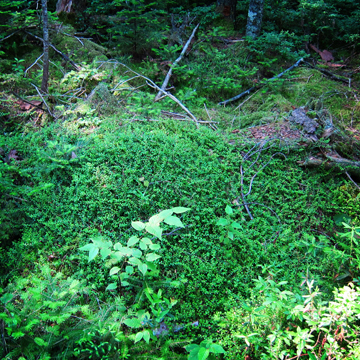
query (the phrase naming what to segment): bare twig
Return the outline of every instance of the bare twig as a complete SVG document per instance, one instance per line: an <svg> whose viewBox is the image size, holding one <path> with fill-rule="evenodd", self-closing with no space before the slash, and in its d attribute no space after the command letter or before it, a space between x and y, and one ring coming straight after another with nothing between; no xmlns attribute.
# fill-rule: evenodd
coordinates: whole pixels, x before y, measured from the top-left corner
<svg viewBox="0 0 360 360"><path fill-rule="evenodd" d="M235 108L236 111L237 109L242 107L242 105L243 105L255 95L256 95L256 93L261 89L258 89L255 93L248 97L248 98Z"/></svg>
<svg viewBox="0 0 360 360"><path fill-rule="evenodd" d="M1 42L9 38L15 34L23 30L24 29L19 29L17 30L12 33L1 39L0 38L0 42Z"/></svg>
<svg viewBox="0 0 360 360"><path fill-rule="evenodd" d="M251 88L232 98L219 103L217 104L220 105L226 105L230 102L231 102L235 101L248 94L249 94L255 90L264 86L268 83L276 79L281 77L286 73L289 71L293 70L295 68L300 65L300 63L304 61L302 57L294 64L290 67L279 74L271 78L266 80L265 82Z"/></svg>
<svg viewBox="0 0 360 360"><path fill-rule="evenodd" d="M84 38L80 38L74 35L69 34L65 33L63 33L64 35L75 38L76 39L80 42L83 47L84 47L84 43L80 40L82 39L86 39Z"/></svg>
<svg viewBox="0 0 360 360"><path fill-rule="evenodd" d="M120 86L127 82L139 77L139 75L135 75L137 76L134 76L126 80L121 81L111 90L109 91L114 91Z"/></svg>
<svg viewBox="0 0 360 360"><path fill-rule="evenodd" d="M345 173L353 184L360 190L360 188L358 184L353 180L347 171L345 171Z"/></svg>
<svg viewBox="0 0 360 360"><path fill-rule="evenodd" d="M44 54L43 52L35 61L35 62L30 65L25 71L24 73L24 77L26 77L26 75L27 71L31 69L34 65L36 65L39 60L41 59Z"/></svg>
<svg viewBox="0 0 360 360"><path fill-rule="evenodd" d="M161 89L157 94L154 101L159 101L164 90L166 90L169 81L172 74L172 71L181 60L183 57L195 34L200 24L198 24L194 29L190 37L184 47L180 55L174 62L170 67L170 68L161 87Z"/></svg>
<svg viewBox="0 0 360 360"><path fill-rule="evenodd" d="M41 98L47 109L50 116L54 118L54 116L51 111L45 100L42 95L38 87L35 85L31 83L32 86L34 87Z"/></svg>
<svg viewBox="0 0 360 360"><path fill-rule="evenodd" d="M12 92L13 95L22 101L31 105L34 107L35 107L43 111L45 110L41 107L43 106L35 105L29 101L24 99L18 95L16 93Z"/></svg>
<svg viewBox="0 0 360 360"><path fill-rule="evenodd" d="M66 55L59 50L52 44L50 42L49 46L56 52L62 56L64 60L68 62L74 67L76 71L80 71L81 69L81 67L79 66ZM25 33L29 35L42 42L44 42L45 41L41 38L25 30L23 30Z"/></svg>
<svg viewBox="0 0 360 360"><path fill-rule="evenodd" d="M212 120L209 114L208 110L206 106L206 103L204 103L204 105L205 109L210 121L212 121Z"/></svg>

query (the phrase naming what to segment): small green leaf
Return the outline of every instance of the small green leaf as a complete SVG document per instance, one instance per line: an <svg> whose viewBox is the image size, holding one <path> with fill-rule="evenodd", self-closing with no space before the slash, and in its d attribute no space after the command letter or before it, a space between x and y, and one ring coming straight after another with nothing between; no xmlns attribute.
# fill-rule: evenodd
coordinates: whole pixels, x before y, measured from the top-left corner
<svg viewBox="0 0 360 360"><path fill-rule="evenodd" d="M173 214L173 211L169 209L167 210L161 211L158 215L161 220L162 220Z"/></svg>
<svg viewBox="0 0 360 360"><path fill-rule="evenodd" d="M116 283L112 283L108 285L105 290L115 290L117 287Z"/></svg>
<svg viewBox="0 0 360 360"><path fill-rule="evenodd" d="M143 222L139 221L133 221L131 224L134 229L138 231L144 230L145 228L145 224Z"/></svg>
<svg viewBox="0 0 360 360"><path fill-rule="evenodd" d="M144 181L144 186L147 187L149 186L149 181L145 180L147 181Z"/></svg>
<svg viewBox="0 0 360 360"><path fill-rule="evenodd" d="M210 351L211 352L216 354L225 353L225 350L222 348L223 347L217 344L211 344L209 349Z"/></svg>
<svg viewBox="0 0 360 360"><path fill-rule="evenodd" d="M126 319L123 323L129 327L134 328L139 328L141 325L141 323L139 319L137 318L134 318L130 319Z"/></svg>
<svg viewBox="0 0 360 360"><path fill-rule="evenodd" d="M150 338L150 334L148 330L145 330L143 333L143 337L147 344L148 343L149 343Z"/></svg>
<svg viewBox="0 0 360 360"><path fill-rule="evenodd" d="M162 247L158 244L152 244L148 247L152 250L157 250L161 248Z"/></svg>
<svg viewBox="0 0 360 360"><path fill-rule="evenodd" d="M128 260L130 264L136 265L138 266L142 264L142 263L139 259L135 257L132 257Z"/></svg>
<svg viewBox="0 0 360 360"><path fill-rule="evenodd" d="M225 209L226 214L231 215L233 214L233 210L228 204Z"/></svg>
<svg viewBox="0 0 360 360"><path fill-rule="evenodd" d="M134 269L132 266L126 266L126 269L125 270L127 274L131 275L133 273Z"/></svg>
<svg viewBox="0 0 360 360"><path fill-rule="evenodd" d="M132 246L136 244L139 240L140 239L136 236L131 236L133 237L130 237L127 243L127 246L131 247Z"/></svg>
<svg viewBox="0 0 360 360"><path fill-rule="evenodd" d="M145 276L146 272L147 272L148 266L144 263L143 263L137 267L139 268L139 269L144 276Z"/></svg>
<svg viewBox="0 0 360 360"><path fill-rule="evenodd" d="M202 347L199 349L198 356L198 360L204 360L208 358L210 351L209 349Z"/></svg>
<svg viewBox="0 0 360 360"><path fill-rule="evenodd" d="M79 250L84 251L90 251L94 246L94 244L90 243L88 244L87 244L79 248Z"/></svg>
<svg viewBox="0 0 360 360"><path fill-rule="evenodd" d="M110 250L112 249L107 248L103 248L100 250L100 254L102 258L103 261L112 251Z"/></svg>
<svg viewBox="0 0 360 360"><path fill-rule="evenodd" d="M94 246L93 246L89 252L88 262L89 260L89 262L93 260L97 255L99 251L99 248Z"/></svg>
<svg viewBox="0 0 360 360"><path fill-rule="evenodd" d="M145 227L146 231L160 239L161 239L162 231L162 230L159 226L147 223Z"/></svg>
<svg viewBox="0 0 360 360"><path fill-rule="evenodd" d="M164 221L166 224L175 226L180 227L184 227L183 224L180 219L175 216L168 216L168 217L164 219Z"/></svg>
<svg viewBox="0 0 360 360"><path fill-rule="evenodd" d="M38 337L35 337L34 340L35 343L40 346L47 346L47 343L42 339Z"/></svg>
<svg viewBox="0 0 360 360"><path fill-rule="evenodd" d="M234 234L233 233L229 231L228 234L228 239L229 237L232 241L234 238Z"/></svg>
<svg viewBox="0 0 360 360"><path fill-rule="evenodd" d="M141 240L139 246L141 250L146 251L147 249L147 247L146 243Z"/></svg>
<svg viewBox="0 0 360 360"><path fill-rule="evenodd" d="M160 258L161 256L158 255L154 253L150 253L146 255L146 260L152 262Z"/></svg>
<svg viewBox="0 0 360 360"><path fill-rule="evenodd" d="M138 332L135 337L135 343L140 341L143 337L143 332Z"/></svg>
<svg viewBox="0 0 360 360"><path fill-rule="evenodd" d="M118 267L114 267L112 268L111 268L110 272L110 276L111 276L118 273L120 270L120 268Z"/></svg>
<svg viewBox="0 0 360 360"><path fill-rule="evenodd" d="M186 346L185 345L185 349L189 352L193 351L192 350L200 348L201 347L197 344L190 344Z"/></svg>
<svg viewBox="0 0 360 360"><path fill-rule="evenodd" d="M141 250L137 249L133 249L133 251L132 255L137 258L139 258L143 255L142 254Z"/></svg>
<svg viewBox="0 0 360 360"><path fill-rule="evenodd" d="M171 210L175 213L178 214L186 212L192 209L188 208L182 207L176 207L171 209L169 210Z"/></svg>
<svg viewBox="0 0 360 360"><path fill-rule="evenodd" d="M216 225L223 226L227 226L228 224L228 223L227 219L223 218L221 218L217 221Z"/></svg>
<svg viewBox="0 0 360 360"><path fill-rule="evenodd" d="M235 229L241 229L242 227L239 223L235 222L234 222L230 225Z"/></svg>

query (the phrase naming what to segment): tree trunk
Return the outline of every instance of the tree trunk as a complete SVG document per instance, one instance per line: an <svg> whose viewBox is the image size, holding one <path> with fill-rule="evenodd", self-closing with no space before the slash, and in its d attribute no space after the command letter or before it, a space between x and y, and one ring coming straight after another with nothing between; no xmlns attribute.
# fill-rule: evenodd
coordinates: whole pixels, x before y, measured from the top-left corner
<svg viewBox="0 0 360 360"><path fill-rule="evenodd" d="M73 1L71 0L58 0L56 6L56 13L58 14L62 12L70 13Z"/></svg>
<svg viewBox="0 0 360 360"><path fill-rule="evenodd" d="M262 19L263 14L264 0L250 0L248 15L247 25L246 30L246 36L252 37L254 40L259 34L261 29Z"/></svg>
<svg viewBox="0 0 360 360"><path fill-rule="evenodd" d="M43 43L44 47L43 66L43 75L42 79L41 90L45 93L47 93L48 89L49 67L49 38L48 21L47 0L42 0L42 6L43 28Z"/></svg>

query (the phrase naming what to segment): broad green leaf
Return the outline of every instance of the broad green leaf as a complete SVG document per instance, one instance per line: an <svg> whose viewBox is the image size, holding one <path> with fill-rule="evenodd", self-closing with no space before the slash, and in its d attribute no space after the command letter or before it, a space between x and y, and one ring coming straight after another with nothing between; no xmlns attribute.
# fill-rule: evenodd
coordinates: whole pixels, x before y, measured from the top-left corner
<svg viewBox="0 0 360 360"><path fill-rule="evenodd" d="M147 224L156 225L157 227L162 220L158 214L155 214L157 215L153 215L152 218L151 216Z"/></svg>
<svg viewBox="0 0 360 360"><path fill-rule="evenodd" d="M146 231L160 239L161 239L162 231L162 230L159 226L151 224L146 224L146 228L145 226Z"/></svg>
<svg viewBox="0 0 360 360"><path fill-rule="evenodd" d="M135 337L135 343L140 341L143 337L143 332L138 332Z"/></svg>
<svg viewBox="0 0 360 360"><path fill-rule="evenodd" d="M146 260L152 262L160 258L161 256L158 255L154 253L150 253L146 255Z"/></svg>
<svg viewBox="0 0 360 360"><path fill-rule="evenodd" d="M147 187L149 186L149 181L145 180L147 181L144 181L144 186Z"/></svg>
<svg viewBox="0 0 360 360"><path fill-rule="evenodd" d="M139 328L141 325L141 323L139 319L137 318L134 318L130 319L126 319L123 323L129 327L134 328Z"/></svg>
<svg viewBox="0 0 360 360"><path fill-rule="evenodd" d="M142 264L142 263L138 258L132 257L128 260L130 264L136 265L138 266Z"/></svg>
<svg viewBox="0 0 360 360"><path fill-rule="evenodd" d="M242 227L239 223L235 222L234 222L230 225L235 229L241 229Z"/></svg>
<svg viewBox="0 0 360 360"><path fill-rule="evenodd" d="M204 360L208 358L210 352L209 349L201 347L198 352L198 360Z"/></svg>
<svg viewBox="0 0 360 360"><path fill-rule="evenodd" d="M161 211L158 215L161 220L162 220L173 214L173 211L170 209L162 211Z"/></svg>
<svg viewBox="0 0 360 360"><path fill-rule="evenodd" d="M131 224L134 229L138 231L144 230L145 228L145 224L143 222L139 221L133 221Z"/></svg>
<svg viewBox="0 0 360 360"><path fill-rule="evenodd" d="M124 254L123 254L119 251L115 252L114 251L111 255L111 258L116 259L114 260L120 261L124 258Z"/></svg>
<svg viewBox="0 0 360 360"><path fill-rule="evenodd" d="M88 244L87 244L79 248L79 250L84 251L90 251L94 246L94 244L90 243Z"/></svg>
<svg viewBox="0 0 360 360"><path fill-rule="evenodd" d="M131 247L132 246L136 244L139 240L140 239L136 236L131 236L133 237L130 237L127 243L127 246Z"/></svg>
<svg viewBox="0 0 360 360"><path fill-rule="evenodd" d="M111 268L110 272L110 276L116 274L120 271L120 268L115 266L116 267Z"/></svg>
<svg viewBox="0 0 360 360"><path fill-rule="evenodd" d="M169 210L171 210L175 213L178 214L186 212L192 209L188 208L182 207L176 207L171 209Z"/></svg>
<svg viewBox="0 0 360 360"><path fill-rule="evenodd" d="M141 250L146 251L147 249L147 247L146 243L141 240L139 244Z"/></svg>
<svg viewBox="0 0 360 360"><path fill-rule="evenodd" d="M183 224L180 219L175 216L168 216L168 217L164 219L164 221L166 224L180 227L184 227Z"/></svg>
<svg viewBox="0 0 360 360"><path fill-rule="evenodd" d="M152 244L148 247L152 250L157 250L161 248L162 247L158 244Z"/></svg>
<svg viewBox="0 0 360 360"><path fill-rule="evenodd" d="M149 343L150 338L150 334L148 330L144 330L146 331L143 331L143 337L147 344L148 343Z"/></svg>
<svg viewBox="0 0 360 360"><path fill-rule="evenodd" d="M233 210L228 204L225 209L226 214L231 215L233 214Z"/></svg>
<svg viewBox="0 0 360 360"><path fill-rule="evenodd" d="M141 250L137 249L133 249L132 255L137 258L139 258L143 255L142 254Z"/></svg>
<svg viewBox="0 0 360 360"><path fill-rule="evenodd" d="M130 284L130 283L126 281L122 281L121 284L123 286L129 286Z"/></svg>
<svg viewBox="0 0 360 360"><path fill-rule="evenodd" d="M127 274L131 275L133 273L134 269L132 266L126 266L126 269L125 270Z"/></svg>
<svg viewBox="0 0 360 360"><path fill-rule="evenodd" d="M217 221L216 225L223 226L227 226L228 224L228 223L227 219L223 218L221 218Z"/></svg>
<svg viewBox="0 0 360 360"><path fill-rule="evenodd" d="M115 290L117 287L116 283L112 283L108 285L105 290Z"/></svg>
<svg viewBox="0 0 360 360"><path fill-rule="evenodd" d="M114 248L115 250L119 250L123 248L123 245L119 242L118 242L114 244Z"/></svg>
<svg viewBox="0 0 360 360"><path fill-rule="evenodd" d="M110 250L112 249L107 248L103 248L100 250L100 254L102 258L103 261L112 251Z"/></svg>
<svg viewBox="0 0 360 360"><path fill-rule="evenodd" d="M193 351L192 350L200 348L201 347L197 344L190 344L186 346L185 345L185 349L189 352Z"/></svg>
<svg viewBox="0 0 360 360"><path fill-rule="evenodd" d="M145 237L141 239L141 241L148 245L152 244L152 242L149 238Z"/></svg>
<svg viewBox="0 0 360 360"><path fill-rule="evenodd" d="M157 270L157 266L153 263L148 261L146 261L146 263L148 267L148 269L152 270L150 271L155 271Z"/></svg>
<svg viewBox="0 0 360 360"><path fill-rule="evenodd" d="M211 344L210 349L209 347L210 352L217 354L224 353L225 353L225 351L222 347L221 345L215 344Z"/></svg>
<svg viewBox="0 0 360 360"><path fill-rule="evenodd" d="M228 237L232 240L234 239L234 234L233 233L229 231L228 233Z"/></svg>
<svg viewBox="0 0 360 360"><path fill-rule="evenodd" d="M145 275L147 271L148 266L144 263L143 263L137 267L139 268L139 269L144 276L145 276Z"/></svg>
<svg viewBox="0 0 360 360"><path fill-rule="evenodd" d="M47 341L46 343L42 338L36 337L35 336L34 341L35 343L40 346L45 346L47 345Z"/></svg>
<svg viewBox="0 0 360 360"><path fill-rule="evenodd" d="M99 251L99 248L94 246L93 246L91 250L89 251L89 255L88 260L89 262L93 260L97 255Z"/></svg>

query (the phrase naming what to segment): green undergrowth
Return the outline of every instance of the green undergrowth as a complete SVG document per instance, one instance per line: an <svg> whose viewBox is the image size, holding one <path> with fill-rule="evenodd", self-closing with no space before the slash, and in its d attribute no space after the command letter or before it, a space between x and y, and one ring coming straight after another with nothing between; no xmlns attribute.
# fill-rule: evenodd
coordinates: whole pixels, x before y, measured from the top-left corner
<svg viewBox="0 0 360 360"><path fill-rule="evenodd" d="M1 254L3 286L21 277L26 278L37 272L37 266L48 265L54 274L60 272L75 279L85 279L87 285L101 301L110 302L113 295L104 289L110 281L108 270L100 260L89 263L79 247L89 242L89 238L100 235L114 242L125 242L133 233L130 223L135 220L147 221L151 215L176 206L181 206L192 209L181 218L186 226L173 232L165 226L160 259L160 283L154 282L154 287L162 287L166 295L179 301L170 311L177 325L198 322L198 326L188 326L175 337L179 339L218 337L214 315L228 310L253 296L253 280L261 276L270 276L278 281L285 281L291 291L302 293L298 285L305 279L313 279L322 293L323 299L331 299L333 289L356 276L359 264L349 260L351 255L350 244L347 240L338 241L336 236L342 224L334 222L334 217L345 216L358 223L358 191L340 173L299 168L297 161L306 158L311 149L279 148L273 140L269 149L240 140L233 146L221 133L202 128L197 130L194 125L172 121L155 123L132 123L116 129L105 126L90 136L71 133L59 123L27 134L1 137L1 145L5 152L15 148L22 159L2 164L2 230L7 239L2 245ZM241 164L244 170L244 195L251 189L250 194L246 197L253 219L251 220L241 203ZM136 297L136 290L120 288L119 293L125 304L132 304ZM237 224L234 231L217 224L219 218L225 218ZM255 154L246 161L246 153L252 150ZM172 286L170 281L178 281L182 286Z"/></svg>

